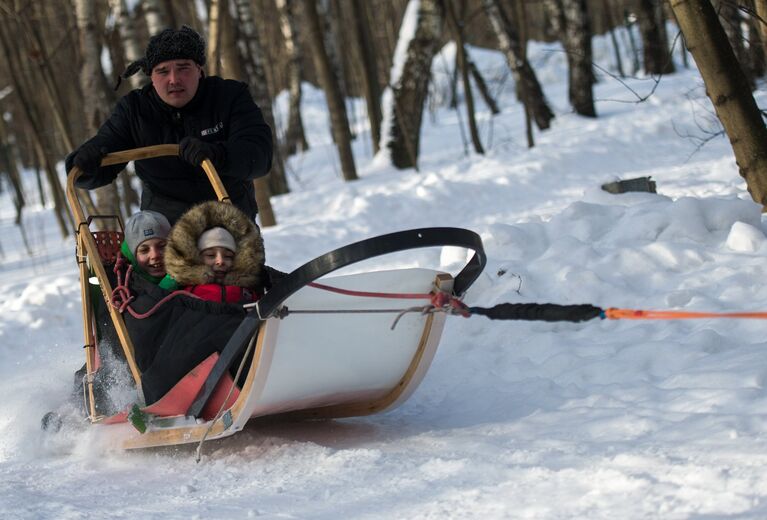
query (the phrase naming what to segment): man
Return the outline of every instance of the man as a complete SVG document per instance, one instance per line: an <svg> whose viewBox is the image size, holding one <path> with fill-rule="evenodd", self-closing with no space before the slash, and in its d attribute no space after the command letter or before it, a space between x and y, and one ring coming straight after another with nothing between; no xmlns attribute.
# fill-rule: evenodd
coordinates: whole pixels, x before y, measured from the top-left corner
<svg viewBox="0 0 767 520"><path fill-rule="evenodd" d="M143 185L140 208L161 212L173 224L185 210L199 202L216 199L215 193L200 165L203 159L211 159L233 203L254 221L257 211L252 180L267 174L271 166L272 152L272 134L259 109L253 101L245 83L204 75L202 67L205 63L205 42L199 34L185 25L180 30L167 29L151 38L144 57L128 66L121 78L126 78L141 70L151 78L151 83L124 96L96 135L67 157L66 170L78 166L84 173L76 182L77 187L92 189L111 183L125 165L100 167L100 161L106 153L159 144L180 144L179 157L165 157L136 161L136 172Z"/></svg>

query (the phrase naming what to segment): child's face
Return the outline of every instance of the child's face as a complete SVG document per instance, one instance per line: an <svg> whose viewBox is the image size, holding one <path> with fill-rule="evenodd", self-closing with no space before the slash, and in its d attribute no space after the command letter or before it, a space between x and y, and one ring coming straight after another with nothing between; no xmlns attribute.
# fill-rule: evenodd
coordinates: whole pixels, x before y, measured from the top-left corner
<svg viewBox="0 0 767 520"><path fill-rule="evenodd" d="M136 250L136 260L140 267L146 271L149 275L157 277L165 276L166 272L164 265L164 251L167 241L163 238L151 238L141 243Z"/></svg>
<svg viewBox="0 0 767 520"><path fill-rule="evenodd" d="M201 259L204 264L212 269L215 277L214 283L222 283L224 277L232 268L234 256L234 252L226 248L217 246L201 250L200 255Z"/></svg>

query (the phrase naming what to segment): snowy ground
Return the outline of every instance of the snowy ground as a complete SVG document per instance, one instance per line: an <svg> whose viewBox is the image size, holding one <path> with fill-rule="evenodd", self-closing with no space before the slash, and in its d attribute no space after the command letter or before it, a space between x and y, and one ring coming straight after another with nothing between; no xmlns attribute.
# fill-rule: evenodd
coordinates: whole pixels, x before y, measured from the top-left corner
<svg viewBox="0 0 767 520"><path fill-rule="evenodd" d="M85 437L46 438L39 430L40 415L57 405L69 389L73 371L82 364L80 308L73 239L60 240L49 210L33 205L24 215L31 255L25 252L6 192L0 208L0 395L0 517L25 519L130 518L593 518L767 518L767 350L764 321L730 320L662 321L595 321L579 324L554 324L450 318L434 363L420 388L401 408L378 416L316 423L258 422L232 438L208 443L198 465L191 447L122 453L94 450ZM394 170L373 159L365 129L354 144L361 181L344 183L330 142L321 92L306 91L305 120L312 150L290 162L293 193L273 200L280 226L264 230L269 263L287 271L337 246L379 234L413 227L450 225L473 229L482 236L489 259L487 269L466 298L470 304L488 306L501 302L591 303L601 307L722 311L767 310L767 241L759 207L750 200L725 138L719 136L697 151L695 137L716 129L700 78L690 69L664 78L646 101L635 103L656 86L650 77L618 81L604 76L596 88L598 120L578 118L567 108L563 54L552 46L532 48L541 82L557 114L552 130L536 134L536 148L527 150L521 111L499 55L473 51L499 95L503 113L492 118L480 101L480 123L487 155L466 154L458 125L466 116L440 107L424 117L420 172ZM649 175L658 183L658 194L611 195L599 190L602 182ZM379 262L382 267L409 262L441 269L439 252ZM610 68L611 54L600 39L594 56L603 67ZM449 49L434 64L438 73L452 60ZM362 120L362 103L355 103L357 119ZM446 95L443 81L433 98Z"/></svg>

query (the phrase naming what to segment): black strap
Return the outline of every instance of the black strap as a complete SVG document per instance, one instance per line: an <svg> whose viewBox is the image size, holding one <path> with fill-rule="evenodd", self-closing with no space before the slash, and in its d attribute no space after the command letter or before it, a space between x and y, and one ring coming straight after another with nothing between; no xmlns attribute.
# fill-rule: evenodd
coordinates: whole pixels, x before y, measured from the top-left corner
<svg viewBox="0 0 767 520"><path fill-rule="evenodd" d="M343 267L374 257L406 250L429 247L450 246L463 247L474 251L473 256L455 278L454 285L454 293L460 296L466 291L482 272L487 262L481 239L475 232L460 228L440 227L442 228L425 228L402 231L371 238L347 245L320 256L298 268L284 277L257 303L256 312L251 311L227 343L198 395L186 414L198 417L221 377L237 356L245 347L257 330L261 320L265 320L277 311L283 302L303 287L325 275Z"/></svg>
<svg viewBox="0 0 767 520"><path fill-rule="evenodd" d="M586 321L602 316L602 309L589 304L564 305L552 304L536 304L532 303L520 304L502 303L490 308L476 307L470 307L469 312L473 315L482 315L494 320L517 320L557 322L564 321L575 322Z"/></svg>
<svg viewBox="0 0 767 520"><path fill-rule="evenodd" d="M303 287L325 275L343 267L374 257L412 249L443 246L463 247L474 251L474 255L455 278L453 293L460 296L470 287L485 267L486 259L481 239L475 232L460 228L445 228L425 228L402 231L379 236L353 243L320 256L298 268L285 277L259 301L257 306L260 317L266 318L272 315L286 299Z"/></svg>
<svg viewBox="0 0 767 520"><path fill-rule="evenodd" d="M239 353L242 352L250 340L256 332L261 322L258 318L256 314L251 312L247 315L243 321L233 334L222 351L217 361L203 385L194 401L187 411L185 415L199 417L206 403L212 394L216 386L222 377Z"/></svg>

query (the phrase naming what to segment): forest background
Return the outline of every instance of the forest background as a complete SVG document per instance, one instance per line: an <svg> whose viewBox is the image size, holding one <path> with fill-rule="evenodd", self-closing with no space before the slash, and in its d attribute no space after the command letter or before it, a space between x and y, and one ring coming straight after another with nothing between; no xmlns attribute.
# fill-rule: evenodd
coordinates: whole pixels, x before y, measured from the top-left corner
<svg viewBox="0 0 767 520"><path fill-rule="evenodd" d="M20 168L37 172L39 201L54 207L62 237L75 228L63 196L61 160L96 131L107 118L118 97L148 81L139 74L120 84L115 80L129 63L141 57L149 37L166 27L191 26L206 36L208 47L206 73L246 81L275 134L275 160L269 177L255 181L262 226L277 223L269 199L290 191L291 181L286 158L307 148L300 111L302 82L310 82L325 91L339 172L349 182L357 178L350 142L354 139L369 139L371 148L396 167L418 169L419 136L423 114L435 100L429 93L431 63L438 50L451 39L458 45L450 104L465 114L465 144L481 155L485 151L474 114L474 97L479 95L494 114L503 110L494 99L493 85L513 80L519 102L525 106L528 147L535 145L535 132L547 131L554 116L526 54L526 42L561 40L568 59L569 100L576 114L597 118L592 91L597 78L591 58L592 35L609 33L615 50L615 77L642 75L658 78L675 70L670 54L678 50L686 67L685 37L667 32L667 23L696 3L712 6L735 59L731 63L752 89L765 72L764 27L765 0L667 1L655 0L149 0L136 2L125 0L1 0L0 11L0 189L13 189L18 225L23 226L22 212L27 197L20 181ZM130 176L121 176L121 183L81 194L89 213L127 216L135 210L139 201ZM472 46L503 51L509 67L507 77L488 82L474 65L470 52ZM757 178L749 179L736 148L736 157L755 201L764 202L767 191ZM287 118L276 119L273 104L282 91L289 95ZM614 28L625 25L629 41L618 42ZM618 47L629 46L633 58L626 64ZM348 99L364 98L365 114ZM767 165L767 152L761 154L761 163Z"/></svg>

